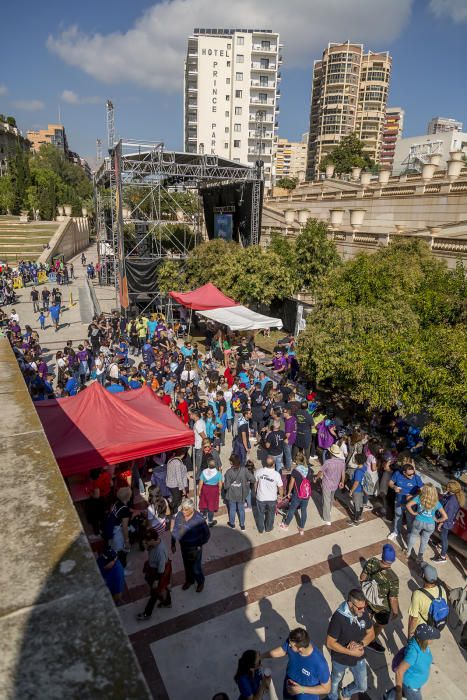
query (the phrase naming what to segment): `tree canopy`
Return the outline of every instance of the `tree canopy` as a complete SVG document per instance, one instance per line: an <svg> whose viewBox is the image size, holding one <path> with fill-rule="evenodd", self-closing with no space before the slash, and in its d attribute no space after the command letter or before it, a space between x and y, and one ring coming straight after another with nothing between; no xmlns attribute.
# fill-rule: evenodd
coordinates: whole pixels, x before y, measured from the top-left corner
<svg viewBox="0 0 467 700"><path fill-rule="evenodd" d="M442 261L437 260L423 240L399 241L373 254L362 254L329 272L321 281L317 291L317 304L307 319L307 328L299 338L298 354L304 369L319 382L325 382L371 410L395 410L403 415L425 412L429 414L422 433L438 451L453 447L466 437L467 393L467 319L465 271L460 263L456 271L448 270Z"/></svg>
<svg viewBox="0 0 467 700"><path fill-rule="evenodd" d="M320 170L325 170L327 165L334 164L336 173L340 174L345 173L350 173L353 167L358 167L371 169L374 164L372 160L364 150L364 142L359 139L354 132L343 137L338 145L324 158L320 161Z"/></svg>
<svg viewBox="0 0 467 700"><path fill-rule="evenodd" d="M294 190L297 186L298 182L298 178L286 177L282 177L275 183L277 187L278 187L289 190Z"/></svg>

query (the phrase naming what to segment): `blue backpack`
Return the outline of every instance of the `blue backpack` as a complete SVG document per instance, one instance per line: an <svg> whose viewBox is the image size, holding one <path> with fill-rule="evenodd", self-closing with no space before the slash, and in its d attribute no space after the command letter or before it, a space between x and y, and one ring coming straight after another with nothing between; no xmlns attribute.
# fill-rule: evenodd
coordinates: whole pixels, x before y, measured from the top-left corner
<svg viewBox="0 0 467 700"><path fill-rule="evenodd" d="M446 625L450 610L447 601L442 596L441 589L438 584L438 597L432 596L424 587L421 591L432 600L428 613L427 624L441 631Z"/></svg>

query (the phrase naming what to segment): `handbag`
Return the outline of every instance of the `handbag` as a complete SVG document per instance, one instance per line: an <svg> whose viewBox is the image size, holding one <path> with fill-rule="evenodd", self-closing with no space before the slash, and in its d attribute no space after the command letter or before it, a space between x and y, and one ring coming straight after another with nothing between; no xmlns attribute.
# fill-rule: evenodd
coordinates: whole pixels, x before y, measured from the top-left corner
<svg viewBox="0 0 467 700"><path fill-rule="evenodd" d="M364 594L365 598L371 607L382 607L384 604L384 599L380 597L377 581L374 579L362 582L362 586L361 587Z"/></svg>

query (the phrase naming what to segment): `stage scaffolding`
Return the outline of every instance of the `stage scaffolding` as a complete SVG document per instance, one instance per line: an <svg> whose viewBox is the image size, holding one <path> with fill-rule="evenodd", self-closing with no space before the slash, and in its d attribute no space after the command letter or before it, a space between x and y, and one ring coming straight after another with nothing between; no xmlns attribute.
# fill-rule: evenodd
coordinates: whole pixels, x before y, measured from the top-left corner
<svg viewBox="0 0 467 700"><path fill-rule="evenodd" d="M127 312L135 305L146 308L164 308L165 297L157 289L145 295L128 289L127 265L130 259L141 261L186 260L190 247L202 241L203 216L199 203L198 189L213 184L253 182L251 229L249 242L256 245L259 241L261 188L263 175L261 161L254 168L212 155L193 154L166 150L163 143L114 138L113 103L107 102L108 154L98 166L94 179L98 256L101 269L101 283L115 286L116 307ZM184 211L173 192L190 192L195 195L198 206L196 213ZM175 223L192 235L182 237L174 232ZM132 241L128 235L128 230L132 231Z"/></svg>

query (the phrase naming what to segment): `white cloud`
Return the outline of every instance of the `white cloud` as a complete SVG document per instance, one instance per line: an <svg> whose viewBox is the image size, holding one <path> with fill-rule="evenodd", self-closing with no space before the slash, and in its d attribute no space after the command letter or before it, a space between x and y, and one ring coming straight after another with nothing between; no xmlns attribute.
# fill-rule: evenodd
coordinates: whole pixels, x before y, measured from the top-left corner
<svg viewBox="0 0 467 700"><path fill-rule="evenodd" d="M47 47L68 64L76 66L100 81L111 84L125 81L170 92L179 90L182 82L187 37L195 27L233 27L268 28L281 32L281 41L285 44L284 56L287 66L311 67L312 58L321 53L328 41L346 41L349 37L352 41L365 42L373 50L385 50L388 42L398 36L409 18L413 0L312 0L234 0L166 0L151 7L125 32L114 32L110 34L87 34L74 25L57 36L48 36Z"/></svg>
<svg viewBox="0 0 467 700"><path fill-rule="evenodd" d="M43 101L34 99L29 100L18 100L12 101L12 105L18 109L29 111L36 111L44 109L45 105Z"/></svg>
<svg viewBox="0 0 467 700"><path fill-rule="evenodd" d="M436 17L440 17L444 15L447 15L456 22L467 21L467 0L430 0L430 10L434 13Z"/></svg>
<svg viewBox="0 0 467 700"><path fill-rule="evenodd" d="M0 87L0 96L7 94L8 90L8 89L5 85L1 84Z"/></svg>
<svg viewBox="0 0 467 700"><path fill-rule="evenodd" d="M105 102L102 98L97 96L81 97L75 92L67 89L62 91L60 98L63 101L69 104L75 105L88 104L97 104Z"/></svg>

